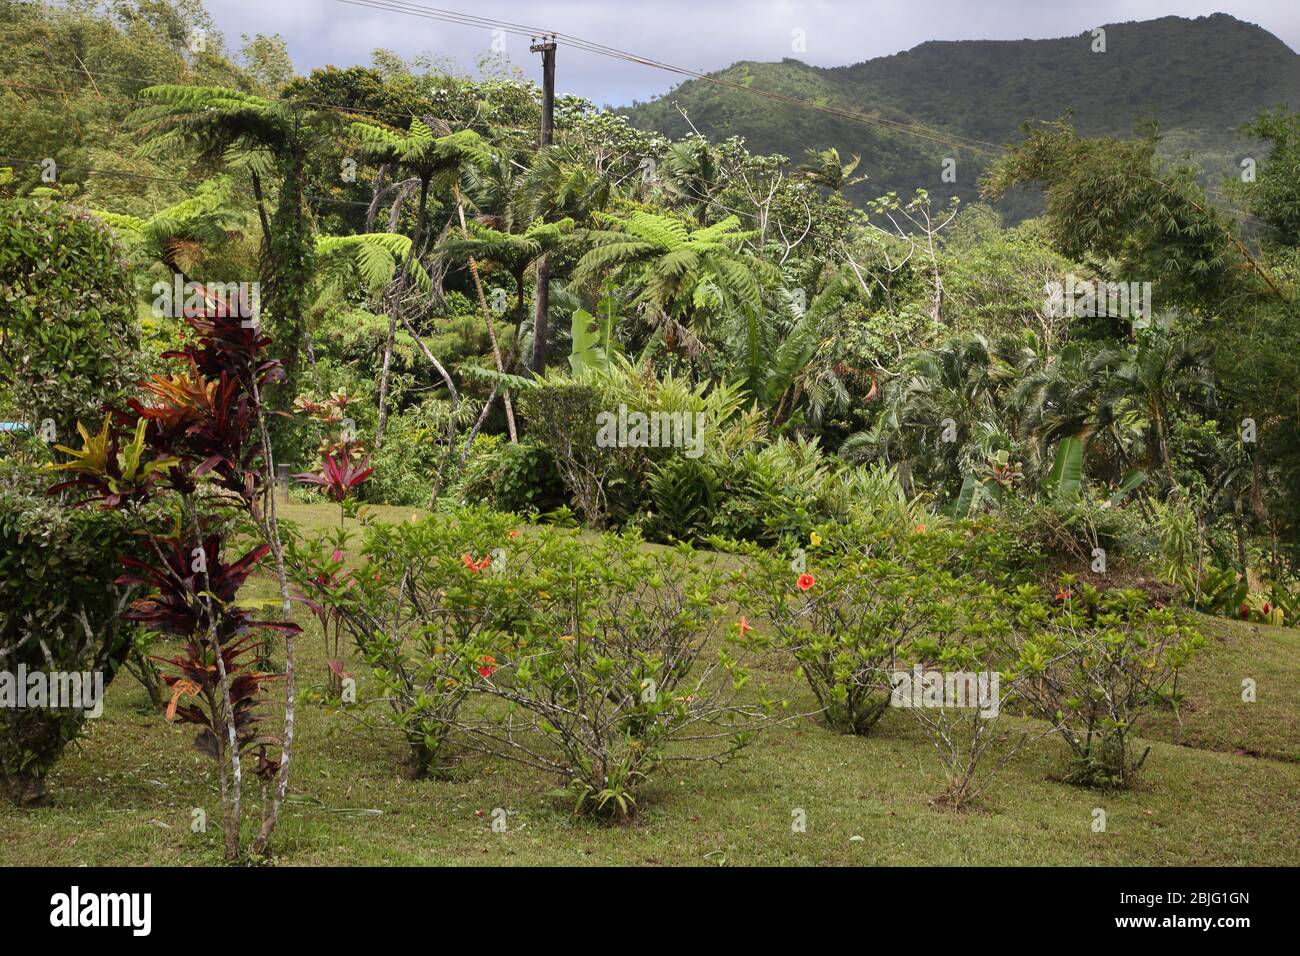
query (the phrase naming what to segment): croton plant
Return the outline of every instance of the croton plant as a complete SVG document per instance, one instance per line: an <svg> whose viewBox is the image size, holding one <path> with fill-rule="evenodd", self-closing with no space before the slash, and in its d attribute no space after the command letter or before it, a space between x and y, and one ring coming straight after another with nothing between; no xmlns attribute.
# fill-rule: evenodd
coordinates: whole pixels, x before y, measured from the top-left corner
<svg viewBox="0 0 1300 956"><path fill-rule="evenodd" d="M270 482L273 470L261 397L263 388L284 378L279 361L266 356L271 339L237 315L187 317L193 335L184 349L164 354L176 367L141 383L141 395L128 401L126 408L110 408L98 435L82 430L82 449L59 448L70 459L51 467L70 476L51 491L78 487L103 508L137 510L152 502L175 512L172 528L164 534L141 525L145 546L138 554L120 556L125 571L117 581L145 589L125 616L180 644L181 653L160 660L170 692L167 718L198 726L195 747L215 760L220 771L226 856L241 857L240 804L244 760L256 756L252 771L262 783L263 819L251 850L264 852L284 798L293 725L293 635L300 629L288 620L288 592ZM268 673L259 654L270 630L285 633L287 692L284 734L270 734L259 727L258 708L265 683L279 677ZM275 555L286 621L256 620L240 593L252 572L270 553ZM236 525L249 526L249 518L264 540L236 558L227 557Z"/></svg>

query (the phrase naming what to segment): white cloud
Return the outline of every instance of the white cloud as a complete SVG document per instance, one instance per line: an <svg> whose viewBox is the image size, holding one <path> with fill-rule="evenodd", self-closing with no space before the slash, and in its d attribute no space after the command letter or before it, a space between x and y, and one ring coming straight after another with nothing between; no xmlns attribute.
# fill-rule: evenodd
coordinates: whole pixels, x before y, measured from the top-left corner
<svg viewBox="0 0 1300 956"><path fill-rule="evenodd" d="M1300 5L1291 0L1076 0L1047 4L1039 0L1010 0L994 6L958 0L912 0L906 3L870 3L854 0L664 0L651 3L610 0L475 0L473 4L431 0L458 11L566 33L673 64L704 71L720 69L740 59L775 60L790 56L818 66L844 65L904 50L931 39L1012 39L1077 35L1101 23L1225 12L1265 27L1294 48L1300 47ZM341 66L369 63L371 49L382 46L407 56L422 52L452 58L468 70L492 42L488 30L327 0L206 0L209 10L236 50L242 33L282 33L300 71L332 63ZM562 46L557 58L557 87L603 103L622 104L668 91L682 78L659 70ZM529 54L527 37L507 36L508 56L531 77L540 73L537 55ZM792 50L792 30L803 29L807 44L803 53Z"/></svg>

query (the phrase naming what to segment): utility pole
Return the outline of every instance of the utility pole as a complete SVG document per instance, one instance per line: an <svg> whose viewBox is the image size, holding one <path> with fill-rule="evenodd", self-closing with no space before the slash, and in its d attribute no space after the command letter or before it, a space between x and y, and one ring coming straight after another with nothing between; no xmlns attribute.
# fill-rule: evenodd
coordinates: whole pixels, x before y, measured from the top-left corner
<svg viewBox="0 0 1300 956"><path fill-rule="evenodd" d="M537 375L544 371L546 360L548 325L550 264L549 253L541 255L536 264L535 283L535 309L533 338L532 369ZM556 42L554 34L541 37L541 42L533 41L529 51L542 53L543 80L542 87L543 92L540 131L540 147L544 148L552 144L554 121L554 91Z"/></svg>

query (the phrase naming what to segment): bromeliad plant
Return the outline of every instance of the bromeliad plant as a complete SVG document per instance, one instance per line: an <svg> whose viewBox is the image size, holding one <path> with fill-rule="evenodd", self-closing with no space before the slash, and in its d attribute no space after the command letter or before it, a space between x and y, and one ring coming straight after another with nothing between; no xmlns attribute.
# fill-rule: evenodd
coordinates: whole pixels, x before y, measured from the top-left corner
<svg viewBox="0 0 1300 956"><path fill-rule="evenodd" d="M321 444L321 471L295 474L294 479L318 487L331 499L340 504L340 527L346 512L345 503L355 495L360 487L375 471L369 465L369 456L356 437L355 421L345 416L350 401L345 389L340 388L324 401L317 401L307 396L299 396L294 403L296 409L326 426L339 425L338 439L324 438Z"/></svg>
<svg viewBox="0 0 1300 956"><path fill-rule="evenodd" d="M163 356L177 361L180 368L142 383L143 397L129 400L127 410L113 410L96 437L83 430L83 449L68 452L73 460L53 467L75 476L51 491L77 486L104 507L138 514L147 503L172 511L173 528L169 534L140 522L145 555L123 555L119 584L145 590L125 617L183 643L184 653L163 662L174 669L163 677L172 691L167 717L199 726L195 747L216 759L220 775L225 853L232 860L243 856L241 801L246 759L257 753L253 772L262 784L262 820L249 849L257 856L265 852L286 794L293 733L294 623L255 621L239 593L258 563L273 553L280 584L280 599L287 619L289 594L271 488L272 462L261 390L284 377L279 362L265 356L271 340L237 316L189 317L194 339L183 349ZM282 736L260 730L256 709L269 675L249 662L260 632L270 629L285 633L287 695ZM253 527L264 540L236 560L226 559L230 534Z"/></svg>

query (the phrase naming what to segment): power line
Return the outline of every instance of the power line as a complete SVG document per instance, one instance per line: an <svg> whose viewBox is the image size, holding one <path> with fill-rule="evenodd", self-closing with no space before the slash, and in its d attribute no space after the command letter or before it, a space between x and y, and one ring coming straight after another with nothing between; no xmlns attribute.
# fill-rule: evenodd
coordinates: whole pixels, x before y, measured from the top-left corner
<svg viewBox="0 0 1300 956"><path fill-rule="evenodd" d="M768 90L736 83L698 71L656 60L557 31L524 26L520 24L395 0L338 0L343 3L463 25L499 30L504 33L534 38L540 35L552 35L565 41L567 45L589 52L690 77L739 92L760 96L798 108L811 110L890 129L953 147L979 151L1004 149L1006 144L993 143L954 133L946 134L915 122L903 123L850 110L814 103Z"/></svg>

